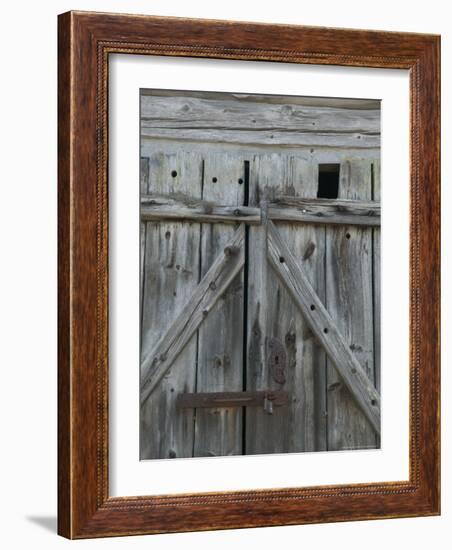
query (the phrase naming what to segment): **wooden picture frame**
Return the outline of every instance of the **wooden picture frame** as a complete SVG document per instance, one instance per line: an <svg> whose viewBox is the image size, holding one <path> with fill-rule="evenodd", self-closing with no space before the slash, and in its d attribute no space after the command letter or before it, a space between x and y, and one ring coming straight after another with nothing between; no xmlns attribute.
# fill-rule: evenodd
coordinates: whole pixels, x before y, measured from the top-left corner
<svg viewBox="0 0 452 550"><path fill-rule="evenodd" d="M69 12L59 16L58 175L58 282L59 304L58 327L58 533L69 538L81 538L387 518L436 515L440 513L440 373L439 369L440 139L440 37L431 35L279 25L81 12ZM195 57L359 67L407 69L410 74L410 409L409 481L206 493L129 497L110 497L108 487L108 96L109 54L126 54Z"/></svg>

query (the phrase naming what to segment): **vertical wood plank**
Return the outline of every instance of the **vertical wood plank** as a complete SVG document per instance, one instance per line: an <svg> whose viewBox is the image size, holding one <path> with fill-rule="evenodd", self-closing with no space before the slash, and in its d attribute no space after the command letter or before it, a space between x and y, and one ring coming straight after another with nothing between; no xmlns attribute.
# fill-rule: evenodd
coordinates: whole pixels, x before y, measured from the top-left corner
<svg viewBox="0 0 452 550"><path fill-rule="evenodd" d="M326 229L326 308L370 378L374 381L373 312L372 275L372 229L353 226L331 226ZM358 407L332 365L328 365L327 379L328 419L328 450L336 450L366 448L376 448L376 436L370 424ZM371 200L371 162L366 160L353 160L342 163L340 169L339 198Z"/></svg>
<svg viewBox="0 0 452 550"><path fill-rule="evenodd" d="M381 262L380 258L381 252L381 227L376 227L372 229L373 239L373 296L374 328L374 360L375 384L378 391L381 392ZM380 161L378 160L373 162L373 187L372 200L381 201L380 184L381 180Z"/></svg>
<svg viewBox="0 0 452 550"><path fill-rule="evenodd" d="M227 290L208 315L198 330L198 346L196 392L243 391L243 295L243 269L231 283ZM220 408L218 409L197 409L195 413L195 427L194 456L220 456L242 454L242 408ZM242 205L244 200L244 161L239 155L232 153L212 153L204 156L202 199L228 205ZM201 224L200 271L202 278L218 256L223 254L224 247L237 229L231 224Z"/></svg>
<svg viewBox="0 0 452 550"><path fill-rule="evenodd" d="M145 253L146 245L146 223L142 222L140 218L140 297L143 297L144 285ZM147 194L149 189L149 167L150 161L149 157L141 157L140 162L140 196ZM143 307L142 300L140 300L140 337L141 339L142 325L142 305Z"/></svg>
<svg viewBox="0 0 452 550"><path fill-rule="evenodd" d="M141 345L142 357L154 345L170 324L178 315L199 281L200 224L181 222L147 222L145 256L144 260L145 268L142 301L142 336ZM196 335L194 335L176 360L155 391L141 408L140 437L140 455L141 459L187 457L192 456L193 444L193 410L177 410L175 404L178 392L194 392L196 365ZM149 180L148 193L182 193L201 198L202 162L200 155L181 151L173 154L157 152L149 157Z"/></svg>
<svg viewBox="0 0 452 550"><path fill-rule="evenodd" d="M263 227L250 227L249 255L248 327L247 390L261 390L265 389L284 390L289 391L289 405L274 410L273 414L268 414L262 409L248 409L246 415L246 454L322 450L326 448L325 399L325 354L316 341L293 301L267 264L266 252L267 242L265 223ZM317 187L315 168L310 159L293 156L282 153L255 156L251 165L250 205L260 205L280 194L310 198L316 197ZM304 262L306 273L320 296L324 296L324 227L304 224L282 223L277 226L294 255ZM286 367L283 378L276 377L269 363L269 358L275 338L284 348L286 356Z"/></svg>

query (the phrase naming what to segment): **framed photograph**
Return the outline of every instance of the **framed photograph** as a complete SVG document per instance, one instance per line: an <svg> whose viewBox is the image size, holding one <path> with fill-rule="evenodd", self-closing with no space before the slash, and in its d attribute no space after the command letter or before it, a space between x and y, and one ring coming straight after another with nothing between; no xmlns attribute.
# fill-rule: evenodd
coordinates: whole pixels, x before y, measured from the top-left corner
<svg viewBox="0 0 452 550"><path fill-rule="evenodd" d="M59 534L77 538L433 515L440 511L439 406L439 36L68 11L59 17L59 473Z"/></svg>

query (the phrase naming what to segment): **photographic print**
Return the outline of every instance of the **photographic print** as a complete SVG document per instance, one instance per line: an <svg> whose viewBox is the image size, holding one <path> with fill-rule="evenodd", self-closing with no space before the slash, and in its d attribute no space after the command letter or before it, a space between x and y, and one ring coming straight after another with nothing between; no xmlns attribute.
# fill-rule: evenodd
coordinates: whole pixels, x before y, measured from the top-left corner
<svg viewBox="0 0 452 550"><path fill-rule="evenodd" d="M372 449L380 448L380 100L141 89L140 96L141 165L140 216L141 262L140 298L141 354L140 377L140 456L141 460Z"/></svg>

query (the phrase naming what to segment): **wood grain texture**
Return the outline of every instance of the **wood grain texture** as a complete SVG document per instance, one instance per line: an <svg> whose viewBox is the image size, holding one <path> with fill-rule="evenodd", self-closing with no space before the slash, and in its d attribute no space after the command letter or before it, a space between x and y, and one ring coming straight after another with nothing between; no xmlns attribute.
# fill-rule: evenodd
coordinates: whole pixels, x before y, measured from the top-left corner
<svg viewBox="0 0 452 550"><path fill-rule="evenodd" d="M327 100L321 105L311 105L303 104L303 97L296 100L279 97L279 102L269 102L267 97L261 99L243 94L234 94L235 104L232 110L229 97L220 98L216 95L205 93L203 97L197 97L189 91L181 97L176 94L171 96L167 93L161 96L157 93L150 92L143 96L141 114L141 127L147 129L164 128L176 130L183 128L202 131L207 129L226 130L234 129L258 131L280 129L284 131L319 133L334 132L341 134L350 132L376 134L380 134L380 109L375 107L364 110L365 108L329 106Z"/></svg>
<svg viewBox="0 0 452 550"><path fill-rule="evenodd" d="M191 456L193 441L193 411L176 412L176 394L182 391L195 391L195 372L184 368L185 363L192 364L196 361L196 339L191 331L181 331L174 327L198 285L199 279L198 251L200 240L200 225L176 221L157 223L147 222L142 303L140 414L140 458L166 458ZM202 161L199 155L190 153L167 154L158 151L150 157L148 193L192 192L196 196L201 196ZM160 383L152 398L147 399L158 379ZM173 328L170 339L164 335L168 326ZM202 319L202 311L197 313Z"/></svg>
<svg viewBox="0 0 452 550"><path fill-rule="evenodd" d="M141 203L141 219L146 221L157 220L166 220L171 219L210 223L217 222L230 223L234 224L242 222L258 224L261 222L260 209L237 205L221 205L211 201L196 201L191 198L164 197L158 196L150 195L142 198Z"/></svg>
<svg viewBox="0 0 452 550"><path fill-rule="evenodd" d="M376 226L380 226L380 204L375 202L368 201L325 199L303 199L287 197L279 197L276 201L269 204L268 213L268 218L277 221L300 222L327 224Z"/></svg>
<svg viewBox="0 0 452 550"><path fill-rule="evenodd" d="M276 227L270 222L268 230L268 256L272 267L284 284L309 325L318 341L320 341L328 356L333 364L341 382L345 384L348 390L352 394L354 404L357 403L368 419L376 432L380 433L380 397L374 388L373 381L355 357L348 344L341 333L336 320L331 317L317 294L312 287L304 272L287 246ZM359 448L358 442L353 448ZM350 433L342 428L345 433Z"/></svg>
<svg viewBox="0 0 452 550"><path fill-rule="evenodd" d="M59 17L58 26L58 157L58 532L68 537L72 534L71 517L73 513L71 457L72 431L71 402L68 397L71 392L71 303L74 297L70 292L71 268L70 258L71 238L71 194L70 187L72 178L71 169L71 147L72 137L71 108L72 102L71 69L71 38L70 33L71 15L67 13Z"/></svg>
<svg viewBox="0 0 452 550"><path fill-rule="evenodd" d="M198 328L214 310L219 299L223 299L224 294L242 268L244 263L243 244L243 229L239 228L226 243L224 247L209 267L198 285L185 286L183 296L183 302L176 302L170 314L173 319L172 324L164 323L158 324L160 334L155 339L155 346L143 354L141 365L141 403L145 402L180 355L184 350ZM162 318L165 312L169 310L166 297L159 288L165 306L160 309L156 306L152 315ZM195 364L197 360L194 354L196 350L192 350L193 352L188 360ZM186 253L188 244L184 242L180 249L182 253ZM193 263L198 265L198 255L194 254ZM237 253L229 254L228 250L233 250ZM167 326L166 332L160 333ZM186 370L181 366L179 370ZM153 269L149 272L154 275Z"/></svg>
<svg viewBox="0 0 452 550"><path fill-rule="evenodd" d="M374 362L375 384L377 391L381 392L381 228L374 228L372 231L372 247L373 279L373 308L374 348ZM380 204L381 198L381 180L380 161L374 161L372 164L372 200Z"/></svg>
<svg viewBox="0 0 452 550"><path fill-rule="evenodd" d="M246 454L311 451L325 449L325 408L322 376L325 358L306 322L296 306L292 298L268 265L267 255L268 239L267 230L269 211L263 217L263 227L250 227L249 265L250 277L248 304L248 336L247 390L258 390L267 388L291 391L289 406L269 417L263 409L247 411ZM277 196L292 194L295 200L316 197L317 183L315 165L309 160L279 152L265 155L255 155L250 166L250 200L255 204L274 201ZM283 237L297 257L306 257L306 269L310 279L317 289L322 287L324 279L324 263L321 246L324 229L313 226L303 226L302 232L299 225L290 222L278 225ZM286 363L282 380L278 382L270 366L271 344L274 339L286 351Z"/></svg>
<svg viewBox="0 0 452 550"><path fill-rule="evenodd" d="M245 228L242 223L238 228L224 224L203 224L200 252L201 275L208 270L218 255L223 255L223 251L235 234L241 236L238 245L241 249L236 255L236 262L240 269L236 269L221 297L211 309L198 331L198 351L196 392L221 391L239 391L243 389L242 365L243 361L243 268L245 260ZM242 410L235 408L196 410L194 456L208 456L237 455L242 453ZM203 199L241 207L244 200L243 185L238 184L239 178L243 177L243 160L235 154L205 154L204 165Z"/></svg>
<svg viewBox="0 0 452 550"><path fill-rule="evenodd" d="M438 36L414 34L213 21L73 12L59 17L59 329L59 534L72 538L230 528L438 514L440 509L439 458L439 205L439 75L440 41ZM410 480L372 484L182 495L113 498L108 495L108 214L107 192L108 130L107 122L108 54L113 52L152 55L166 55L410 69L411 114L410 324Z"/></svg>
<svg viewBox="0 0 452 550"><path fill-rule="evenodd" d="M326 227L326 255L329 268L326 274L326 307L338 329L345 339L346 346L364 370L373 390L375 383L373 328L372 241L372 229L364 227L340 226L342 227ZM357 448L376 448L376 434L380 433L379 419L370 425L365 417L357 411L356 400L350 395L350 391L333 365L329 365L327 378L328 386L328 450L343 450ZM372 167L369 161L350 160L340 166L339 196L341 199L362 200L372 200Z"/></svg>
<svg viewBox="0 0 452 550"><path fill-rule="evenodd" d="M292 147L329 147L357 149L377 149L380 145L380 135L378 134L352 132L348 133L332 132L290 132L275 130L263 130L259 131L251 130L208 129L196 130L184 128L178 129L161 128L152 126L141 128L141 137L163 140L175 139L192 142L211 142L216 143L264 145Z"/></svg>

